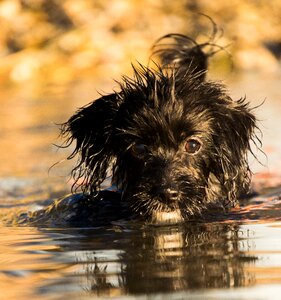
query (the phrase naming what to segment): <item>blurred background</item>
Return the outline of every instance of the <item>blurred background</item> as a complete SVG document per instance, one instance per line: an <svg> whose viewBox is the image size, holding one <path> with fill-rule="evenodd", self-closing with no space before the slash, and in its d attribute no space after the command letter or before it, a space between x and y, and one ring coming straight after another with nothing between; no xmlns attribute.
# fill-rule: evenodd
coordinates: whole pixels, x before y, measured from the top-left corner
<svg viewBox="0 0 281 300"><path fill-rule="evenodd" d="M50 199L69 192L71 184L68 175L74 163L63 160L71 150L59 150L53 143L61 144L58 124L67 120L78 107L86 104L99 96L99 93L106 93L119 88L115 80L120 81L122 74L132 75L131 62L147 63L153 42L162 35L173 32L186 34L205 42L211 38L214 29L211 20L197 13L202 13L211 17L218 26L215 42L227 49L216 55L211 63L210 79L220 80L226 83L233 97L237 99L246 95L252 106L263 105L256 109L263 135L263 150L268 157L257 151L262 164L253 161L254 183L263 186L277 186L281 183L280 109L281 98L280 83L281 33L281 2L277 0L246 0L218 1L196 0L81 0L77 1L65 0L0 0L0 7L0 166L0 198L7 203L17 200L19 204L33 201Z"/></svg>

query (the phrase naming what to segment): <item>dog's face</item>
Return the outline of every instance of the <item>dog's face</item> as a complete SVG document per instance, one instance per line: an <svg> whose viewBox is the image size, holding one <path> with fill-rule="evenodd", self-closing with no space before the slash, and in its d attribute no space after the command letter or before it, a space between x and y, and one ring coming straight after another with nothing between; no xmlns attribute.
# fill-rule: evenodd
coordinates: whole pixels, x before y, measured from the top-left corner
<svg viewBox="0 0 281 300"><path fill-rule="evenodd" d="M246 157L255 124L254 116L250 113L244 100L234 101L225 93L223 86L199 79L188 73L183 77L163 71L156 73L148 69L135 70L135 80L126 79L121 86L121 92L102 97L79 111L68 121L66 131L70 131L76 142L75 154L80 152L80 160L74 172L77 178L85 178L84 190L93 194L105 178L107 173L111 168L114 182L122 191L124 200L134 212L155 223L179 222L201 214L211 206L218 205L225 207L233 205L240 194L246 192L249 184L249 170Z"/></svg>

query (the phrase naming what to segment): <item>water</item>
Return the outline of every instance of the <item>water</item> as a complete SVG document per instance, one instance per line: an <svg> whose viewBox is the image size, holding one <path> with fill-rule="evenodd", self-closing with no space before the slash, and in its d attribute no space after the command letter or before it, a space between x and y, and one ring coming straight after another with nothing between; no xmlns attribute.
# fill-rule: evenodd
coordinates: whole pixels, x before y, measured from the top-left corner
<svg viewBox="0 0 281 300"><path fill-rule="evenodd" d="M228 83L234 97L238 98L246 94L254 107L267 98L266 102L257 111L263 136L264 150L267 154L267 158L257 151L259 157L264 165L259 164L251 157L251 162L254 172L253 185L263 193L249 202L245 202L239 211L232 212L227 220L207 223L190 223L180 226L148 226L118 222L109 227L91 228L53 228L19 227L12 222L19 213L37 209L50 203L56 198L69 193L72 182L66 177L75 162L62 161L71 150L58 150L52 143L59 143L57 126L53 123L60 123L66 120L74 110L97 96L95 87L109 84L95 82L95 86L88 82L73 84L70 90L54 86L38 89L27 87L17 90L2 91L0 114L0 155L1 159L0 182L0 292L0 299L47 299L91 299L95 298L164 299L280 299L281 287L281 229L280 194L281 172L280 113L281 107L280 74L246 74L238 78L231 78Z"/></svg>
<svg viewBox="0 0 281 300"><path fill-rule="evenodd" d="M0 258L1 262L0 283L2 299L67 299L86 299L94 296L107 297L116 297L127 295L127 297L148 295L152 298L184 299L188 296L197 299L227 299L266 299L269 292L271 299L279 299L281 275L281 222L265 224L190 224L184 227L152 227L142 228L117 225L110 228L61 229L27 228L1 228Z"/></svg>

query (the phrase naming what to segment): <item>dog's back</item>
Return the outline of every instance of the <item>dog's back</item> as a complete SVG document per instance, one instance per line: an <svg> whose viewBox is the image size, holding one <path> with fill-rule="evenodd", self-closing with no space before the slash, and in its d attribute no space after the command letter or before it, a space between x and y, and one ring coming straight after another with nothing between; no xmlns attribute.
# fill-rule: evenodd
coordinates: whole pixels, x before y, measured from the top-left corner
<svg viewBox="0 0 281 300"><path fill-rule="evenodd" d="M222 48L220 46L212 44L208 42L200 44L193 39L187 36L180 34L169 34L164 36L157 40L153 47L153 55L159 56L161 62L161 66L166 69L169 68L181 73L179 76L183 76L187 73L192 74L201 80L205 79L206 72L208 68L208 58L216 52L211 49L207 50L205 49L209 46Z"/></svg>

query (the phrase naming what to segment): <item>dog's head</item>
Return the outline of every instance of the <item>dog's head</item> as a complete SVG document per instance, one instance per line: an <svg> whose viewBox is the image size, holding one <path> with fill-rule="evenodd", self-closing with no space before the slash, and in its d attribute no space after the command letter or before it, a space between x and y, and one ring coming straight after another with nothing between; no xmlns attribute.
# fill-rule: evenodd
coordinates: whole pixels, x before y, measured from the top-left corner
<svg viewBox="0 0 281 300"><path fill-rule="evenodd" d="M114 182L122 192L123 201L126 201L133 211L157 223L178 222L200 214L211 206L219 204L223 207L233 206L240 194L247 192L250 180L250 172L247 161L247 153L250 149L250 141L254 135L255 119L244 98L234 102L227 94L223 85L205 80L203 65L200 59L204 59L202 48L196 45L199 58L195 56L185 68L177 56L177 64L169 64L169 69L159 67L155 70L144 67L134 68L134 79L125 78L120 85L120 92L101 97L89 105L80 109L63 127L63 132L71 134L70 140L76 140L76 146L72 156L79 154L78 164L72 173L76 179L84 179L82 186L85 192L92 194L96 192L110 171Z"/></svg>

